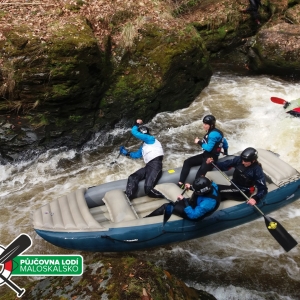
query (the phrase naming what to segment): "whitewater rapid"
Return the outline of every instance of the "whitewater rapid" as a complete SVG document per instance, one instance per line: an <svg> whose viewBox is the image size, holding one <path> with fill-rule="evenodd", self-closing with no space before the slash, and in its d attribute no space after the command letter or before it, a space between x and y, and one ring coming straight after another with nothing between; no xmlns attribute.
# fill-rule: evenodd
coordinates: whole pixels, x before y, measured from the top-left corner
<svg viewBox="0 0 300 300"><path fill-rule="evenodd" d="M208 85L188 108L172 112L160 113L147 124L158 140L162 143L165 153L164 170L182 166L184 159L200 152L198 146L194 144L194 137L203 137L202 119L205 114L213 114L217 119L217 127L222 130L229 143L229 155L250 146L267 149L279 154L281 159L300 171L299 138L300 118L294 118L285 113L281 105L271 102L270 97L274 96L282 98L288 101L299 98L300 84L266 76L241 76L222 73L215 73ZM219 300L299 299L300 281L300 245L286 254L266 230L263 218L253 222L203 238L156 249L131 254L140 254L172 272L192 286L207 290ZM120 126L107 135L100 133L80 151L57 149L52 149L35 160L0 166L0 221L1 245L10 244L11 238L21 233L28 233L34 241L30 252L36 254L52 254L71 253L71 251L54 247L36 236L31 224L31 215L33 210L75 189L97 185L104 182L125 178L144 164L142 160L132 160L122 156L118 157L119 146L126 143L130 135L129 129ZM300 241L300 200L272 214L296 239ZM128 144L128 149L135 149L141 144L132 138Z"/></svg>

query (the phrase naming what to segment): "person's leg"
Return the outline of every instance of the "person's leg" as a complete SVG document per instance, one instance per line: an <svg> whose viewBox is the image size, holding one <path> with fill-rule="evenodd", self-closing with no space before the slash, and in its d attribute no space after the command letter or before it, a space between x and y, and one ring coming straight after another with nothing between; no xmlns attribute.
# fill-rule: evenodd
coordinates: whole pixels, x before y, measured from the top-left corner
<svg viewBox="0 0 300 300"><path fill-rule="evenodd" d="M260 20L259 7L261 5L260 0L249 0L249 4L248 8L243 11L244 13L248 13L250 14L252 18L258 25L260 24Z"/></svg>
<svg viewBox="0 0 300 300"><path fill-rule="evenodd" d="M204 155L200 154L189 158L185 160L182 168L179 180L179 184L180 183L184 184L189 173L191 168L192 167L201 165L203 159L202 158L203 156Z"/></svg>
<svg viewBox="0 0 300 300"><path fill-rule="evenodd" d="M158 208L148 215L143 218L145 218L154 216L163 215L165 210L165 207L169 204L167 203L164 204Z"/></svg>
<svg viewBox="0 0 300 300"><path fill-rule="evenodd" d="M178 201L177 201L174 207L172 214L176 215L182 218L189 219L186 214L184 210L186 206L185 207L184 201L180 200Z"/></svg>
<svg viewBox="0 0 300 300"><path fill-rule="evenodd" d="M126 193L127 197L131 200L135 198L138 188L138 186L139 182L145 178L146 170L146 168L145 167L138 170L134 173L129 176L128 179L126 189Z"/></svg>
<svg viewBox="0 0 300 300"><path fill-rule="evenodd" d="M242 194L239 189L237 189L234 185L230 184L232 185L218 185L221 197L221 201L230 200L242 201L246 201L246 199ZM246 195L247 196L249 197L250 195L249 191L243 191Z"/></svg>
<svg viewBox="0 0 300 300"><path fill-rule="evenodd" d="M145 170L146 170L145 175L145 183L144 187L146 195L150 197L157 198L164 198L164 194L163 196L158 190L154 189L154 187L162 175L162 161L158 160L153 160L155 161L151 161L146 165Z"/></svg>
<svg viewBox="0 0 300 300"><path fill-rule="evenodd" d="M173 214L183 218L187 218L186 214L184 211L185 206L184 201L179 201L175 203L172 213ZM162 205L162 206L155 210L153 212L146 216L144 217L150 217L154 216L163 215L165 211L166 207L169 204L167 203L166 203Z"/></svg>
<svg viewBox="0 0 300 300"><path fill-rule="evenodd" d="M207 172L212 170L213 169L213 165L212 164L208 164L206 163L206 159L203 158L203 162L200 167L198 171L197 172L195 179L201 177L201 176L205 176Z"/></svg>

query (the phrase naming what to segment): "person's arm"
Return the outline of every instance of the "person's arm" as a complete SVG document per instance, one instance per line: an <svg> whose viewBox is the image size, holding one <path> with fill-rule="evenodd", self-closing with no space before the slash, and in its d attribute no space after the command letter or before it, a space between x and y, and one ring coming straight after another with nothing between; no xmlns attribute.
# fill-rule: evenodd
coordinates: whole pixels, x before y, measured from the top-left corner
<svg viewBox="0 0 300 300"><path fill-rule="evenodd" d="M233 167L236 167L238 164L240 159L241 158L236 156L236 157L232 158L234 159L229 159L225 161L221 162L218 161L216 164L218 168L222 171L227 171ZM207 162L213 161L212 160L210 157L208 160L207 158Z"/></svg>
<svg viewBox="0 0 300 300"><path fill-rule="evenodd" d="M147 144L153 144L155 143L155 139L152 135L146 134L144 134L138 131L138 126L136 125L135 124L132 128L131 132L133 136L141 140Z"/></svg>
<svg viewBox="0 0 300 300"><path fill-rule="evenodd" d="M190 219L197 219L209 212L213 210L215 208L217 201L213 199L204 197L202 197L202 200L199 205L198 205L194 208L191 207L193 206L186 206L184 210L187 215Z"/></svg>
<svg viewBox="0 0 300 300"><path fill-rule="evenodd" d="M202 149L208 152L211 152L213 149L216 143L218 143L222 140L222 136L219 132L215 131L211 131L213 132L209 133L207 143L202 143L201 148L202 146Z"/></svg>
<svg viewBox="0 0 300 300"><path fill-rule="evenodd" d="M137 151L129 152L128 153L130 157L130 158L137 159L141 158L143 156L142 153L142 146L140 146L140 147Z"/></svg>
<svg viewBox="0 0 300 300"><path fill-rule="evenodd" d="M229 146L227 141L226 138L223 138L223 143L224 155L228 155L228 150Z"/></svg>
<svg viewBox="0 0 300 300"><path fill-rule="evenodd" d="M254 205L258 203L265 197L268 192L268 189L265 181L265 177L262 168L258 166L255 171L255 185L257 189L257 193L251 197L248 201L248 202L250 205Z"/></svg>

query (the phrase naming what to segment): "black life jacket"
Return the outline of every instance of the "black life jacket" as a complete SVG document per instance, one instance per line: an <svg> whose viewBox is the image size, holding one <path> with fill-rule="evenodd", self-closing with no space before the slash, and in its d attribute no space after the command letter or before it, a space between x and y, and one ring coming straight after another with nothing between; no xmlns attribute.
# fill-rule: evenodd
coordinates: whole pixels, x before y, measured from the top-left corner
<svg viewBox="0 0 300 300"><path fill-rule="evenodd" d="M215 144L211 152L209 152L205 151L205 152L211 154L209 155L214 155L218 156L220 154L223 147L223 136L224 138L223 132L216 128L214 128L211 130L203 137L202 142L203 143L208 143L208 136L211 132L216 131L220 133L222 137L220 141L220 142L215 143Z"/></svg>
<svg viewBox="0 0 300 300"><path fill-rule="evenodd" d="M255 182L255 181L247 176L247 174L251 168L255 167L255 165L259 163L255 162L248 167L246 167L242 164L240 164L236 167L235 168L233 175L233 182L239 186L242 187L249 188L254 186Z"/></svg>
<svg viewBox="0 0 300 300"><path fill-rule="evenodd" d="M208 212L199 218L197 219L192 219L195 221L201 220L206 217L210 215L218 209L221 201L221 197L219 192L215 190L215 187L213 185L212 188L210 192L204 195L205 197L213 199L217 201L215 208L211 211ZM198 195L194 194L196 193L194 192L189 200L189 203L192 208L195 208L197 205L197 201ZM214 192L214 190L217 194L217 196L213 194Z"/></svg>

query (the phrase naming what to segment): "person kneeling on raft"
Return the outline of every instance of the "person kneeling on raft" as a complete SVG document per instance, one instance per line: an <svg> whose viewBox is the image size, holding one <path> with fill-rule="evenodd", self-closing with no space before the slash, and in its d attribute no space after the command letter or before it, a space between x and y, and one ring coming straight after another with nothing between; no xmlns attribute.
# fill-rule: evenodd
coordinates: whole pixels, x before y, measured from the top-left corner
<svg viewBox="0 0 300 300"><path fill-rule="evenodd" d="M193 185L186 183L185 188L193 191L191 198L185 198L181 195L178 196L178 201L176 201L172 214L174 214L185 219L196 221L201 220L206 217L210 215L218 209L221 199L217 184L211 181L205 177L201 177L194 180ZM145 217L150 217L164 214L166 206L170 203L166 203Z"/></svg>

